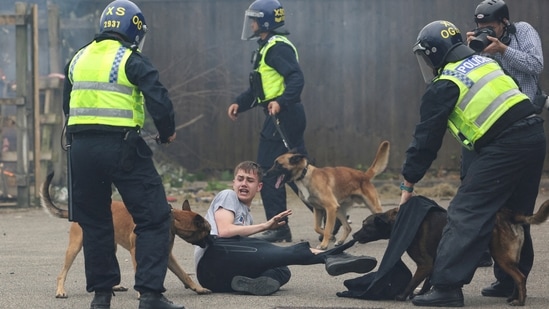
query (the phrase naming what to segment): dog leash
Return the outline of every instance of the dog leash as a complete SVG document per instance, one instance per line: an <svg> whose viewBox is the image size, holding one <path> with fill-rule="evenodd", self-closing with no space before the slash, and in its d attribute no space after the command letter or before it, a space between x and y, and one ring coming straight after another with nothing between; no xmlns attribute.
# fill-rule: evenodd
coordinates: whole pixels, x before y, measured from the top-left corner
<svg viewBox="0 0 549 309"><path fill-rule="evenodd" d="M291 149L283 132L280 126L280 122L278 118L274 115L271 115L273 121L278 132L281 137L284 144L288 151L289 150Z"/></svg>

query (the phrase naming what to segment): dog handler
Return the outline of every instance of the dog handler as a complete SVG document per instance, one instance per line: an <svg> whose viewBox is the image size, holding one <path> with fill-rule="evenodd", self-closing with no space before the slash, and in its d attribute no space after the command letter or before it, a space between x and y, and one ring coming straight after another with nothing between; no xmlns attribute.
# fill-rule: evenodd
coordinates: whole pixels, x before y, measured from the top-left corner
<svg viewBox="0 0 549 309"><path fill-rule="evenodd" d="M100 33L88 44L78 51L66 66L63 105L63 111L67 118L67 138L69 143L72 199L72 219L80 224L83 230L83 241L87 292L96 292L89 308L111 308L112 287L120 283L120 271L115 252L115 244L111 208L111 184L116 186L136 225L134 232L137 236L135 257L137 263L134 288L140 293L139 309L181 309L185 307L174 304L163 296L169 254L171 213L161 179L153 164L151 150L140 135L140 130L144 125L145 103L158 131L158 142L164 144L172 142L176 138L173 106L164 87L159 81L159 73L140 51L144 42L147 26L141 10L131 1L116 0L105 7L100 20Z"/></svg>
<svg viewBox="0 0 549 309"><path fill-rule="evenodd" d="M300 96L304 86L304 78L298 60L297 48L286 37L289 33L285 27L285 14L284 9L278 0L258 0L253 2L245 12L242 34L242 40L248 40L257 39L259 46L252 56L253 71L250 75L250 87L238 96L228 109L228 117L235 122L239 114L256 107L261 107L266 116L260 134L257 161L265 171L272 165L276 157L293 149L302 154L307 154L304 139L304 133L306 126L306 115ZM275 187L276 178L266 178L261 195L267 220L287 209L286 192L285 185L279 188ZM255 236L272 242L292 242L292 237L289 225L285 224L278 229L270 230ZM292 183L289 185L297 195L297 187Z"/></svg>
<svg viewBox="0 0 549 309"><path fill-rule="evenodd" d="M489 244L496 214L503 206L517 213L531 213L536 201L546 150L546 142L542 119L534 114L534 107L510 76L505 74L497 62L492 59L479 55L463 43L460 30L448 21L433 21L421 30L413 50L418 59L422 74L428 86L421 100L420 120L415 129L402 170L404 180L401 186L401 205L412 196L414 184L421 180L436 157L447 128L463 146L476 152L476 156L448 208L448 221L439 244L431 280L433 287L427 294L415 296L412 301L416 306L438 306L459 307L464 305L462 285L470 283L482 254Z"/></svg>
<svg viewBox="0 0 549 309"><path fill-rule="evenodd" d="M257 163L250 161L243 161L234 170L233 188L222 191L216 195L209 208L205 217L211 225L212 242L205 249L195 246L195 260L197 267L197 278L202 286L216 292L231 292L235 291L257 295L268 295L276 292L283 285L289 281L291 274L287 265L301 265L324 264L328 273L333 276L349 272L363 273L372 270L377 262L375 258L366 256L355 257L342 252L352 245L354 241L328 251L312 249L306 241L290 246L278 246L268 241L248 236L270 229L275 229L286 224L285 217L291 215L292 210L286 210L274 216L265 223L254 224L250 209L252 201L257 193L262 189L262 171Z"/></svg>

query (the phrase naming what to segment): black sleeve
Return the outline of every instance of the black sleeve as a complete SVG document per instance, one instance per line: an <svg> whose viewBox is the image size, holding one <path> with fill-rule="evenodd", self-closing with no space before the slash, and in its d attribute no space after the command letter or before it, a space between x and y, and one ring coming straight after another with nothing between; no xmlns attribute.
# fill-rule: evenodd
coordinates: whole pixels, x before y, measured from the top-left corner
<svg viewBox="0 0 549 309"><path fill-rule="evenodd" d="M126 73L130 82L136 85L144 95L145 103L147 110L152 118L157 129L162 142L167 141L167 138L173 135L175 131L175 115L173 105L168 95L168 91L161 83L159 79L159 72L151 63L148 58L138 52L134 52L128 59L126 66Z"/></svg>
<svg viewBox="0 0 549 309"><path fill-rule="evenodd" d="M248 110L255 106L254 103L255 97L254 99L253 93L251 87L249 87L249 88L238 96L235 100L235 101L239 106L238 112L240 113Z"/></svg>
<svg viewBox="0 0 549 309"><path fill-rule="evenodd" d="M410 182L415 183L421 180L436 158L446 132L448 119L456 103L459 96L459 88L455 83L444 80L440 80L430 84L422 98L420 109L420 119L415 128L412 141L406 152L406 159L403 165L402 172L403 178Z"/></svg>
<svg viewBox="0 0 549 309"><path fill-rule="evenodd" d="M288 44L281 42L277 42L274 46L270 48L266 56L265 61L268 65L275 69L279 74L283 76L285 85L286 87L284 92L277 100L281 107L283 108L289 104L299 103L301 101L300 96L304 86L304 77L297 59L294 49Z"/></svg>

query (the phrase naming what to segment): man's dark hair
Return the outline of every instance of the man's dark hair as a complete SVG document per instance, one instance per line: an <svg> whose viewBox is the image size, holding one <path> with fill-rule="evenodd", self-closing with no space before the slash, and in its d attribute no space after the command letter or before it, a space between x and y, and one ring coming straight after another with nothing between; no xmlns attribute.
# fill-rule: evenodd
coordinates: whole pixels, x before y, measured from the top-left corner
<svg viewBox="0 0 549 309"><path fill-rule="evenodd" d="M263 174L261 167L255 162L251 161L243 161L236 166L234 170L234 176L236 176L237 171L242 170L246 172L247 173L255 173L257 176L259 182L263 181L262 180Z"/></svg>

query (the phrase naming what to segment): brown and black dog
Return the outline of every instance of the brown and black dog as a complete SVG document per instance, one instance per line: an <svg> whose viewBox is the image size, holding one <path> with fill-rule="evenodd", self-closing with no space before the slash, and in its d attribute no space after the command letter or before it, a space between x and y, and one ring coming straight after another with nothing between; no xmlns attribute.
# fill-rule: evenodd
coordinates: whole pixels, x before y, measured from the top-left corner
<svg viewBox="0 0 549 309"><path fill-rule="evenodd" d="M186 272L182 269L171 252L176 235L191 244L204 247L211 228L209 223L200 215L192 211L187 200L185 200L181 209L172 209L172 226L170 231L171 235L170 253L168 263L168 267L183 283L185 288L193 290L198 294L208 294L212 292L209 289L203 288L200 284L193 281ZM131 216L122 201L113 201L111 207L116 243L129 251L131 255L133 264L135 270L136 265L135 256L135 239L137 235L133 232L135 225ZM83 234L80 225L73 221L70 226L68 246L66 252L64 265L60 273L57 277L57 285L56 298L67 298L68 294L65 290L64 285L68 272L73 262L83 246ZM50 172L41 187L40 196L41 206L50 214L56 217L68 219L68 211L60 208L53 203L49 191L49 187L54 174ZM128 289L117 285L113 290L124 291Z"/></svg>
<svg viewBox="0 0 549 309"><path fill-rule="evenodd" d="M515 283L514 293L506 300L511 306L524 306L526 297L526 278L518 268L518 264L524 239L524 231L522 225L527 224L540 224L546 221L549 216L549 200L546 200L534 215L528 216L517 214L506 208L500 210L497 214L490 244L490 251L493 258L504 271L512 277ZM414 289L425 279L424 285L418 294L423 294L431 288L429 278L432 272L438 244L442 236L443 229L447 222L446 212L436 211L431 211L425 217L408 249L407 253L417 266L415 273L403 292L395 298L402 301L413 296ZM365 243L382 239L389 239L399 208L394 208L385 212L371 215L364 220L361 229L353 234L353 238L360 243Z"/></svg>
<svg viewBox="0 0 549 309"><path fill-rule="evenodd" d="M346 167L316 167L311 164L305 155L293 152L286 153L276 158L273 166L266 172L266 177L277 177L276 188L287 182L294 182L299 190L299 196L302 201L313 209L315 219L314 230L322 236L322 241L316 248L327 249L337 217L342 224L344 232L334 245L342 245L352 230L346 218L348 208L354 204L364 204L374 213L383 212L376 188L372 183L373 178L383 172L387 166L390 146L389 141L383 141L378 148L375 159L366 172ZM325 227L321 227L325 215Z"/></svg>

